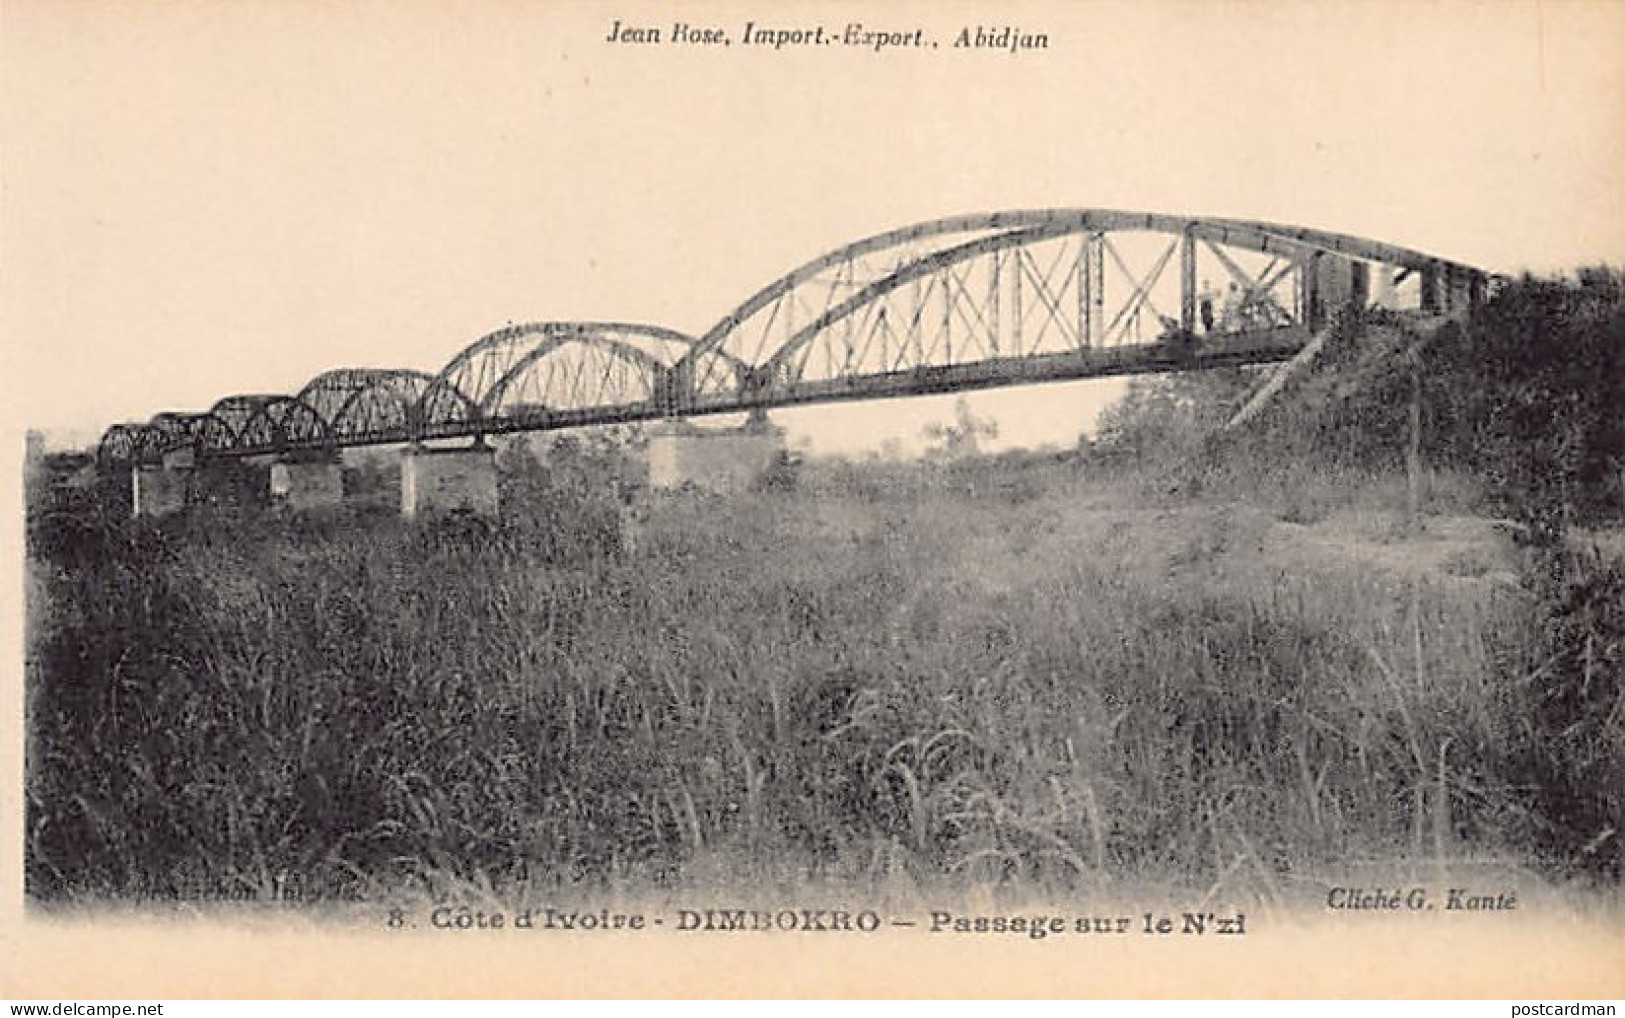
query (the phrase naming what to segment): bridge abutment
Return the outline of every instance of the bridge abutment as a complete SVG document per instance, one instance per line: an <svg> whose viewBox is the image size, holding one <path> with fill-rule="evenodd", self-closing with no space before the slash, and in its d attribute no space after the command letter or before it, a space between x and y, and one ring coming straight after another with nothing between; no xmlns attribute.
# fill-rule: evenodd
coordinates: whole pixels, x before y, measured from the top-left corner
<svg viewBox="0 0 1625 1018"><path fill-rule="evenodd" d="M746 424L738 428L703 428L681 419L662 422L650 429L648 446L649 484L654 489L674 489L689 485L722 494L730 494L749 489L773 466L785 448L784 432L768 421L765 413L754 410Z"/></svg>
<svg viewBox="0 0 1625 1018"><path fill-rule="evenodd" d="M429 518L462 512L485 518L495 518L499 511L498 481L494 450L482 444L471 447L444 449L410 447L402 451L400 471L401 513L406 519Z"/></svg>

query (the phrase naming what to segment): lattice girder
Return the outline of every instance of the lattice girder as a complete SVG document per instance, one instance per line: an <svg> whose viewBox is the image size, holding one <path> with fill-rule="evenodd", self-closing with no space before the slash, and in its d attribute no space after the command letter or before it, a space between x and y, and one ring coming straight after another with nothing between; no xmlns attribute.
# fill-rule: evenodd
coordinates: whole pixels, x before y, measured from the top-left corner
<svg viewBox="0 0 1625 1018"><path fill-rule="evenodd" d="M123 466L157 462L162 456L163 433L146 424L132 422L113 425L104 432L98 444L96 461L105 466Z"/></svg>
<svg viewBox="0 0 1625 1018"><path fill-rule="evenodd" d="M224 422L234 437L234 441L239 440L245 425L268 403L286 397L269 394L243 394L225 397L212 406L209 412Z"/></svg>
<svg viewBox="0 0 1625 1018"><path fill-rule="evenodd" d="M415 437L420 432L418 417L420 400L435 382L435 376L408 369L351 369L324 372L300 390L299 397L319 413L327 423L335 441L342 443L390 440L403 435ZM447 418L460 423L473 419L466 406L466 401L452 403L465 409L463 414L448 413Z"/></svg>
<svg viewBox="0 0 1625 1018"><path fill-rule="evenodd" d="M674 387L669 370L692 350L695 339L671 329L632 323L594 322L542 322L506 327L476 341L450 361L425 392L421 404L426 434L436 434L452 392L465 394L485 420L539 419L551 413L595 407L653 405L665 401ZM737 386L743 367L724 352L704 359L705 365L722 364L711 372Z"/></svg>
<svg viewBox="0 0 1625 1018"><path fill-rule="evenodd" d="M311 449L332 445L332 431L318 411L296 396L283 396L266 400L243 425L239 431L237 445L242 450L256 452L280 452L292 449Z"/></svg>
<svg viewBox="0 0 1625 1018"><path fill-rule="evenodd" d="M761 399L805 379L829 382L1041 353L1160 342L1175 336L1226 336L1309 325L1327 311L1325 296L1343 298L1367 292L1372 274L1390 282L1413 275L1419 306L1440 300L1439 279L1466 279L1473 271L1405 248L1329 232L1257 222L1098 210L1041 210L944 219L879 234L820 256L756 292L702 336L676 370L684 384L674 400L692 406L729 389L701 359L722 350L750 367L751 388Z"/></svg>

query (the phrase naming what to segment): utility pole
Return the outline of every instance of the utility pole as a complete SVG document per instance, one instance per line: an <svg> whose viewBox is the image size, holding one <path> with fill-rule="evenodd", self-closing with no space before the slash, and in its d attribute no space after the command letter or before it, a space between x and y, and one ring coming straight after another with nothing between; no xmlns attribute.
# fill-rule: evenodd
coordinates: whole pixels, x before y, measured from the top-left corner
<svg viewBox="0 0 1625 1018"><path fill-rule="evenodd" d="M1420 347L1414 344L1409 352L1410 374L1409 438L1407 456L1408 492L1408 529L1413 535L1421 532L1421 395L1422 379Z"/></svg>

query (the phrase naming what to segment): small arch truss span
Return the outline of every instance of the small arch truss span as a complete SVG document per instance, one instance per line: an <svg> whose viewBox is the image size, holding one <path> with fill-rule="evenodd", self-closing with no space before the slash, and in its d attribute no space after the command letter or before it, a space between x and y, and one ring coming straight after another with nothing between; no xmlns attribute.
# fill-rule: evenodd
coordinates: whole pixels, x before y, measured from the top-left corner
<svg viewBox="0 0 1625 1018"><path fill-rule="evenodd" d="M192 413L165 412L155 416L147 425L159 434L161 450L164 454L190 450L199 455L215 455L228 453L235 447L237 436L225 420L212 412Z"/></svg>
<svg viewBox="0 0 1625 1018"><path fill-rule="evenodd" d="M162 454L163 434L144 423L121 423L109 427L103 434L98 444L96 456L98 463L107 466L130 466L158 461Z"/></svg>
<svg viewBox="0 0 1625 1018"><path fill-rule="evenodd" d="M441 423L437 408L442 392L462 392L477 410L481 425L506 429L558 426L598 412L655 412L671 402L676 384L671 368L691 354L696 340L674 330L642 324L605 322L540 322L506 327L476 341L450 361L424 395L426 434L437 434ZM744 366L724 350L699 360L731 389L743 383Z"/></svg>
<svg viewBox="0 0 1625 1018"><path fill-rule="evenodd" d="M258 414L263 407L271 402L285 397L277 395L261 394L250 395L243 394L225 397L213 405L208 412L223 422L232 434L235 445L240 439L245 425Z"/></svg>
<svg viewBox="0 0 1625 1018"><path fill-rule="evenodd" d="M200 455L216 455L232 452L237 437L224 421L211 412L195 413L164 412L157 415L145 424L130 423L114 425L105 432L98 445L97 462L112 465L128 465L159 462L169 454L190 450Z"/></svg>
<svg viewBox="0 0 1625 1018"><path fill-rule="evenodd" d="M402 436L416 436L420 431L420 402L435 380L433 375L408 369L350 369L328 371L316 377L297 395L326 422L333 440L341 445L385 441ZM440 418L456 424L474 419L467 399L450 399Z"/></svg>
<svg viewBox="0 0 1625 1018"><path fill-rule="evenodd" d="M243 424L238 433L238 447L241 451L255 453L284 452L299 449L320 449L333 445L332 432L328 423L317 410L297 396L281 396L265 400Z"/></svg>

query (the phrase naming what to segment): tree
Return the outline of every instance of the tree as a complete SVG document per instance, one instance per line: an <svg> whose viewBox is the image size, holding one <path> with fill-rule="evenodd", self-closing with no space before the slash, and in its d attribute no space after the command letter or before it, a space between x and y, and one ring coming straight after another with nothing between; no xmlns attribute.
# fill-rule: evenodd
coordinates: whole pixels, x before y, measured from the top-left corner
<svg viewBox="0 0 1625 1018"><path fill-rule="evenodd" d="M1577 282L1525 279L1506 285L1463 328L1443 336L1426 353L1427 400L1433 410L1429 452L1432 458L1480 474L1502 506L1526 525L1535 540L1553 539L1571 522L1594 522L1621 513L1625 486L1625 277L1611 269L1582 270Z"/></svg>
<svg viewBox="0 0 1625 1018"><path fill-rule="evenodd" d="M1157 458L1176 458L1190 454L1224 422L1258 381L1256 375L1240 370L1208 370L1164 375L1138 377L1130 381L1124 395L1100 414L1090 453L1106 462L1138 463Z"/></svg>
<svg viewBox="0 0 1625 1018"><path fill-rule="evenodd" d="M955 402L955 420L951 423L934 423L926 427L923 433L928 442L927 458L941 461L954 461L977 455L980 451L980 444L983 439L995 439L998 435L998 424L990 418L979 418L973 413L967 399L961 395Z"/></svg>

